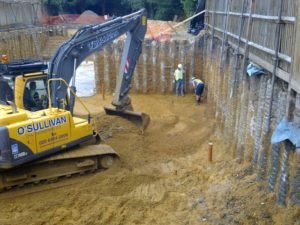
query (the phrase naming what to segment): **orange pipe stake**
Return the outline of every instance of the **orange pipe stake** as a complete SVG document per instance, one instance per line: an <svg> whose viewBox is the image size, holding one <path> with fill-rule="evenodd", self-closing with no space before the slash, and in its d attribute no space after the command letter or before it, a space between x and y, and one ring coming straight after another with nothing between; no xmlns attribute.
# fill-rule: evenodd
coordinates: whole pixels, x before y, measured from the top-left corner
<svg viewBox="0 0 300 225"><path fill-rule="evenodd" d="M212 162L213 152L213 143L211 142L209 142L209 146L208 157L208 161L211 162Z"/></svg>

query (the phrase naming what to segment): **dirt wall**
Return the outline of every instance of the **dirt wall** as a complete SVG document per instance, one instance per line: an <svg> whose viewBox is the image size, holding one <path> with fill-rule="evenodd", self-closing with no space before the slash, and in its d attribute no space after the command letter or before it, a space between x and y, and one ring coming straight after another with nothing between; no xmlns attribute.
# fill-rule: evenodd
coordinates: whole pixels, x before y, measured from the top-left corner
<svg viewBox="0 0 300 225"><path fill-rule="evenodd" d="M213 103L213 111L218 122L219 132L223 134L225 140L233 146L234 152L228 152L241 161L250 161L257 173L256 178L267 188L271 191L277 192L278 202L284 205L291 203L299 203L299 178L300 180L299 157L296 153L294 147L287 144L283 144L271 145L271 135L274 129L284 117L288 100L288 83L276 78L272 101L273 107L270 115L269 108L271 101L271 81L272 75L268 72L263 75L250 77L240 69L244 57L235 54L234 50L227 46L221 61L221 42L216 39L212 40L208 35L205 40L204 63L204 76L206 80L208 88L208 101ZM299 120L299 104L297 104L294 113L295 120ZM268 132L268 126L269 118L271 118L271 132ZM300 99L298 95L295 99Z"/></svg>

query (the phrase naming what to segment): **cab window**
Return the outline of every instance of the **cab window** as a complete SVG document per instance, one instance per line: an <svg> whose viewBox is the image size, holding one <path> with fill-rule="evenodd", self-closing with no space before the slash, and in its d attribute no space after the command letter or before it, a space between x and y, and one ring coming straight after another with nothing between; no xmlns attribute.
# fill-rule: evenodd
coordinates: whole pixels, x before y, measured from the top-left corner
<svg viewBox="0 0 300 225"><path fill-rule="evenodd" d="M46 85L46 79L29 79L26 83L24 93L24 105L25 109L32 111L35 111L47 108L48 106L48 101Z"/></svg>

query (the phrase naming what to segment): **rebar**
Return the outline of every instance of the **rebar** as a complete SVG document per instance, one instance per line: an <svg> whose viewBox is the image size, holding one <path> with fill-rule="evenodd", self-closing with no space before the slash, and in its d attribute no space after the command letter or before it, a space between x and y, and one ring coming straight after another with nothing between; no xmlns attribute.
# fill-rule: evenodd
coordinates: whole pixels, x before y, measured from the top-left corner
<svg viewBox="0 0 300 225"><path fill-rule="evenodd" d="M274 87L271 86L274 84L272 84L270 80L269 79L267 86L266 92L265 95L265 99L263 108L264 116L263 114L262 130L262 134L260 138L260 146L258 154L258 159L259 161L257 175L257 180L262 180L265 178L266 174L267 166L267 162L268 156L267 151L269 147L270 133L269 134L270 125L268 122L269 118L272 116L268 110L269 109L272 96L272 94Z"/></svg>
<svg viewBox="0 0 300 225"><path fill-rule="evenodd" d="M270 191L274 191L278 177L280 162L280 147L281 147L280 143L278 143L272 145L271 158L270 172L269 179L268 187ZM278 99L276 106L277 112L275 125L278 125L282 119L285 115L286 103L287 97L287 93L283 91L281 92L279 92Z"/></svg>
<svg viewBox="0 0 300 225"><path fill-rule="evenodd" d="M292 149L294 147L290 145L292 144L288 142L285 142L285 144L282 162L281 167L281 174L278 192L278 203L282 205L286 205L286 199L288 191L289 179L288 175L289 157L289 153Z"/></svg>
<svg viewBox="0 0 300 225"><path fill-rule="evenodd" d="M291 195L291 203L296 204L300 204L300 154L299 156L296 152L297 161L297 165L296 174L293 181ZM300 151L299 148L298 151Z"/></svg>
<svg viewBox="0 0 300 225"><path fill-rule="evenodd" d="M261 77L259 94L259 98L258 103L256 115L254 140L254 147L253 158L252 162L254 165L257 164L259 154L259 150L261 146L261 128L263 121L263 112L265 99L266 87L266 77Z"/></svg>
<svg viewBox="0 0 300 225"><path fill-rule="evenodd" d="M271 167L269 179L269 182L268 187L270 191L274 191L278 176L280 161L280 144L273 144L272 146Z"/></svg>

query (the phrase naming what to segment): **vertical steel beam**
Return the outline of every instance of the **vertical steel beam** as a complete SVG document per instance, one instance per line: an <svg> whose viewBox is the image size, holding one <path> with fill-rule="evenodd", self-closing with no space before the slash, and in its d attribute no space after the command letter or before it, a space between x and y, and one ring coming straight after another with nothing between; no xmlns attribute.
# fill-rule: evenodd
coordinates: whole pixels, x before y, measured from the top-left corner
<svg viewBox="0 0 300 225"><path fill-rule="evenodd" d="M275 48L274 65L272 74L271 87L271 96L269 104L268 113L269 116L267 120L267 126L266 124L268 134L270 132L270 128L271 122L273 104L274 88L275 83L276 75L277 70L279 61L279 54L281 38L281 26L283 21L282 20L283 0L278 0L279 2L279 13L278 18L276 22L275 42Z"/></svg>
<svg viewBox="0 0 300 225"><path fill-rule="evenodd" d="M244 74L246 72L248 57L249 59L249 43L251 40L252 33L253 19L252 15L253 15L255 7L255 1L257 0L250 0L250 9L248 21L246 35L245 51L242 64L242 70Z"/></svg>
<svg viewBox="0 0 300 225"><path fill-rule="evenodd" d="M219 69L220 71L218 72L221 72L223 68L223 61L225 45L227 41L227 30L229 18L229 13L231 2L233 0L226 0L225 6L226 8L225 13L226 11L225 19L224 17L223 30L222 42L221 51L220 62Z"/></svg>
<svg viewBox="0 0 300 225"><path fill-rule="evenodd" d="M245 22L245 16L244 18L246 2L248 0L243 0L242 8L241 19L239 26L239 31L238 44L237 49L235 55L235 65L234 72L233 83L231 87L230 98L232 98L236 93L237 80L238 74L240 68L239 64L240 54L240 50L242 34Z"/></svg>
<svg viewBox="0 0 300 225"><path fill-rule="evenodd" d="M214 46L214 42L215 28L215 22L216 12L217 0L213 0L214 4L213 5L214 9L213 7L212 18L212 31L211 44L210 49L211 55L211 59L213 55L214 54L212 54Z"/></svg>
<svg viewBox="0 0 300 225"><path fill-rule="evenodd" d="M294 26L294 35L295 45L293 49L294 50L293 55L292 62L292 73L289 78L288 97L288 102L286 110L286 117L288 121L292 122L294 118L293 119L293 114L295 109L295 105L296 97L297 93L292 89L292 86L293 78L299 75L300 69L299 63L297 63L300 59L300 40L299 42L300 34L300 1L295 1L294 6L296 15L295 16L297 19Z"/></svg>

